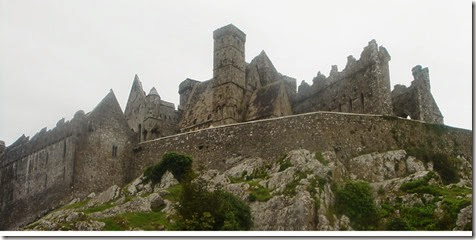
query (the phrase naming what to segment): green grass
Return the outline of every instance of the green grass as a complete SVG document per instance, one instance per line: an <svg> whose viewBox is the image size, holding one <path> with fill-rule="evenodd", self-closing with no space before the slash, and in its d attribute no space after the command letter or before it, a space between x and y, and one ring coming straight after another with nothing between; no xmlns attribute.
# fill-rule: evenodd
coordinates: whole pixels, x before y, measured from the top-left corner
<svg viewBox="0 0 476 240"><path fill-rule="evenodd" d="M177 184L177 185L170 186L170 187L166 189L169 192L163 196L163 198L173 202L178 202L180 198L181 192L182 194L183 189L181 184Z"/></svg>
<svg viewBox="0 0 476 240"><path fill-rule="evenodd" d="M229 176L228 178L232 184L237 183L245 182L246 181L245 176L239 177L233 177Z"/></svg>
<svg viewBox="0 0 476 240"><path fill-rule="evenodd" d="M424 204L419 204L408 207L404 207L398 202L393 206L386 204L382 204L380 211L380 215L385 218L390 216L398 209L400 213L400 217L393 216L385 228L389 230L452 230L455 226L457 216L462 208L466 207L472 204L472 199L465 196L471 194L472 190L467 188L459 187L455 186L449 187L433 185L429 185L429 180L436 175L430 173L423 178L402 184L400 190L404 193L417 193L419 197L424 194L430 194L437 197L431 201ZM440 200L442 204L443 216L439 219L435 214L436 202Z"/></svg>
<svg viewBox="0 0 476 240"><path fill-rule="evenodd" d="M315 151L315 159L317 160L324 165L327 165L328 163L328 162L324 157L322 153L322 152L317 151L316 153Z"/></svg>
<svg viewBox="0 0 476 240"><path fill-rule="evenodd" d="M253 170L253 172L250 179L265 179L269 177L267 170L271 168L272 167L268 164Z"/></svg>
<svg viewBox="0 0 476 240"><path fill-rule="evenodd" d="M77 209L85 206L90 200L89 198L72 204L70 205L65 206L64 209Z"/></svg>
<svg viewBox="0 0 476 240"><path fill-rule="evenodd" d="M289 159L285 158L283 159L281 159L283 160L279 162L280 166L278 172L282 172L283 171L290 167L292 167L292 165Z"/></svg>
<svg viewBox="0 0 476 240"><path fill-rule="evenodd" d="M317 192L316 188L317 188L318 181L316 177L314 176L310 181L309 185L307 187L307 191L310 193L311 197L314 197Z"/></svg>
<svg viewBox="0 0 476 240"><path fill-rule="evenodd" d="M166 218L165 213L161 212L135 212L133 213L126 213L112 217L100 219L98 220L105 223L104 231L116 231L127 230L135 228L152 231L159 230L162 225L165 230L171 229L171 224Z"/></svg>
<svg viewBox="0 0 476 240"><path fill-rule="evenodd" d="M399 211L402 218L408 225L409 230L437 230L435 223L436 223L434 214L435 208L435 204L429 204L425 205L417 205L410 207L402 207Z"/></svg>
<svg viewBox="0 0 476 240"><path fill-rule="evenodd" d="M106 203L86 209L81 211L85 213L88 214L96 212L100 212L113 207L115 206L113 202L111 201Z"/></svg>
<svg viewBox="0 0 476 240"><path fill-rule="evenodd" d="M249 182L251 191L248 197L248 200L252 202L254 201L265 202L272 198L271 192L269 188L264 187L257 182L255 181L253 182Z"/></svg>

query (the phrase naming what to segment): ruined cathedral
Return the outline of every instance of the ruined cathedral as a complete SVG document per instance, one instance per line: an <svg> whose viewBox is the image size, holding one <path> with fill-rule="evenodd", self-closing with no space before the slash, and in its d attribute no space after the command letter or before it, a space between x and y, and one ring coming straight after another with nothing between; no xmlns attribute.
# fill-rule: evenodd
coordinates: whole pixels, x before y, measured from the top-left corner
<svg viewBox="0 0 476 240"><path fill-rule="evenodd" d="M112 90L91 112L78 111L72 120L61 119L52 130L43 129L30 138L23 135L10 146L0 145L0 229L13 229L37 218L49 210L74 197L83 197L94 191L101 191L114 184L123 185L137 176L136 166L144 165L136 155L142 150L140 143L187 132L227 125L319 111L394 116L432 123L443 124L443 117L431 93L428 68L417 66L411 69L414 79L409 87L397 85L391 90L389 71L390 56L385 48L379 45L373 39L363 50L359 59L349 56L345 68L340 71L334 65L327 77L319 72L310 85L304 81L297 86L296 79L278 72L264 50L249 63L245 62L245 50L246 34L231 24L213 31L213 78L201 81L188 78L181 82L177 90L181 97L178 107L160 97L160 89L152 88L147 95L137 75L134 79L125 111L123 113Z"/></svg>
<svg viewBox="0 0 476 240"><path fill-rule="evenodd" d="M200 81L188 78L179 84L180 103L176 111L173 104L161 99L156 89L152 88L147 96L136 74L125 111L125 116L129 125L139 136L141 142L178 133L229 124L317 111L325 111L370 114L391 115L434 123L443 123L443 117L431 93L428 69L416 65L412 70L414 80L409 88L399 84L391 91L389 75L389 66L390 56L385 48L377 45L375 40L370 41L361 54L360 59L356 60L353 56L348 56L347 64L341 72L334 65L328 77L319 72L310 85L303 80L297 89L296 79L277 72L264 50L249 63L245 62L245 50L246 34L231 24L214 31L213 78L205 81Z"/></svg>

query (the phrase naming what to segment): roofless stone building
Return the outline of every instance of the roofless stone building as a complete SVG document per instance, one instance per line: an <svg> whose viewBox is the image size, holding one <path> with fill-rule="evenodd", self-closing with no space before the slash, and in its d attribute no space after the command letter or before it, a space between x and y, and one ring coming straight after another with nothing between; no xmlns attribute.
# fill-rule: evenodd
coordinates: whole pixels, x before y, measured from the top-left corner
<svg viewBox="0 0 476 240"><path fill-rule="evenodd" d="M414 79L409 88L398 84L391 92L388 63L391 59L386 49L372 40L363 50L359 59L349 56L345 68L340 72L335 65L327 77L319 72L310 85L303 81L298 88L295 79L278 72L264 50L249 63L245 61L246 34L231 24L214 31L213 78L205 81L186 79L178 87L180 102L176 110L174 104L162 99L154 87L146 94L137 75L134 79L124 114L112 90L90 113L78 111L70 121L60 120L54 129L43 129L31 138L22 136L7 148L0 140L0 229L12 229L31 221L74 197L83 197L91 192L100 191L114 184L122 186L137 176L144 166L158 159L164 151L189 151L199 161L204 160L211 167L220 168L224 167L223 156L233 156L252 152L268 154L262 158L277 155L282 150L298 148L306 144L313 144L318 135L320 147L342 149L339 156L343 157L365 147L377 148L384 144L400 144L389 138L388 127L391 123L376 119L374 115L390 115L433 123L443 124L443 118L431 93L428 69L417 66L412 69ZM260 122L237 126L236 123L247 122L324 110L328 113L298 116L273 122L282 124L280 132L272 132L276 127L270 122ZM454 131L453 135L443 136L463 147L471 138L470 133ZM346 139L357 139L351 142L339 141L339 137L358 131L357 126L351 124L361 124L368 132L346 136ZM266 141L281 141L281 145L275 144L262 149L259 140ZM164 138L172 135L208 128L203 132ZM331 113L333 112L368 114L359 116ZM381 131L375 133L370 131L380 126ZM409 130L414 125L404 124ZM419 142L420 138L416 137L411 141ZM279 138L269 134L281 134ZM341 125L346 123L350 125L345 128ZM229 127L215 127L234 124ZM196 143L203 140L210 143ZM283 134L294 138L282 137ZM148 141L159 138L163 140Z"/></svg>

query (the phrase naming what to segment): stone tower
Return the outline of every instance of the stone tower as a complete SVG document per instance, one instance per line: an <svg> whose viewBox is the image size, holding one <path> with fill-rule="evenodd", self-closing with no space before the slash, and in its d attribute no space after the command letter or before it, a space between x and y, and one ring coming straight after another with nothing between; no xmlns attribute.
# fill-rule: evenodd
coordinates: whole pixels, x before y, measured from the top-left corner
<svg viewBox="0 0 476 240"><path fill-rule="evenodd" d="M392 92L392 99L394 115L405 118L410 117L411 119L420 120L431 123L444 124L444 119L432 95L431 90L428 68L423 68L419 64L412 69L412 72L414 79L411 83L410 88L403 85L395 85L394 89Z"/></svg>
<svg viewBox="0 0 476 240"><path fill-rule="evenodd" d="M230 24L218 29L213 32L214 44L213 71L213 79L212 88L213 94L212 121L214 126L234 123L242 121L242 103L245 90L245 81L246 75L245 70L246 66L245 61L245 47L246 35L234 25Z"/></svg>

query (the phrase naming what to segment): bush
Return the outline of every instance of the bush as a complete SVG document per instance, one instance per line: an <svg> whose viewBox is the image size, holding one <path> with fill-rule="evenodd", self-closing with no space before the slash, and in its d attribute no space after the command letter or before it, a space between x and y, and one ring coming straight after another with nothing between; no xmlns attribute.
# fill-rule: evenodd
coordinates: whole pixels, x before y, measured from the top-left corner
<svg viewBox="0 0 476 240"><path fill-rule="evenodd" d="M369 230L374 228L378 221L378 215L377 210L373 201L371 189L370 185L366 182L360 181L350 182L343 187L337 189L335 194L336 198L336 202L335 207L338 214L344 214L349 217L351 221L354 228L358 230Z"/></svg>
<svg viewBox="0 0 476 240"><path fill-rule="evenodd" d="M242 201L231 194L221 190L216 190L210 193L207 189L206 184L203 180L198 180L194 182L188 180L183 182L183 190L179 202L177 210L178 214L177 227L180 230L249 230L252 225L251 215L249 206Z"/></svg>
<svg viewBox="0 0 476 240"><path fill-rule="evenodd" d="M446 154L439 153L435 153L423 148L412 148L407 150L408 155L413 156L425 162L426 163L433 162L433 167L436 172L440 175L442 182L446 185L452 183L456 183L460 180L456 166L455 167L456 160Z"/></svg>
<svg viewBox="0 0 476 240"><path fill-rule="evenodd" d="M398 231L403 231L412 230L407 221L406 220L399 217L394 217L396 218L392 218L386 226L385 230Z"/></svg>
<svg viewBox="0 0 476 240"><path fill-rule="evenodd" d="M163 175L168 169L180 183L187 174L191 174L192 160L189 156L179 154L172 152L164 154L162 161L155 165L147 168L144 173L145 180L146 182L150 181L154 184L160 182Z"/></svg>

